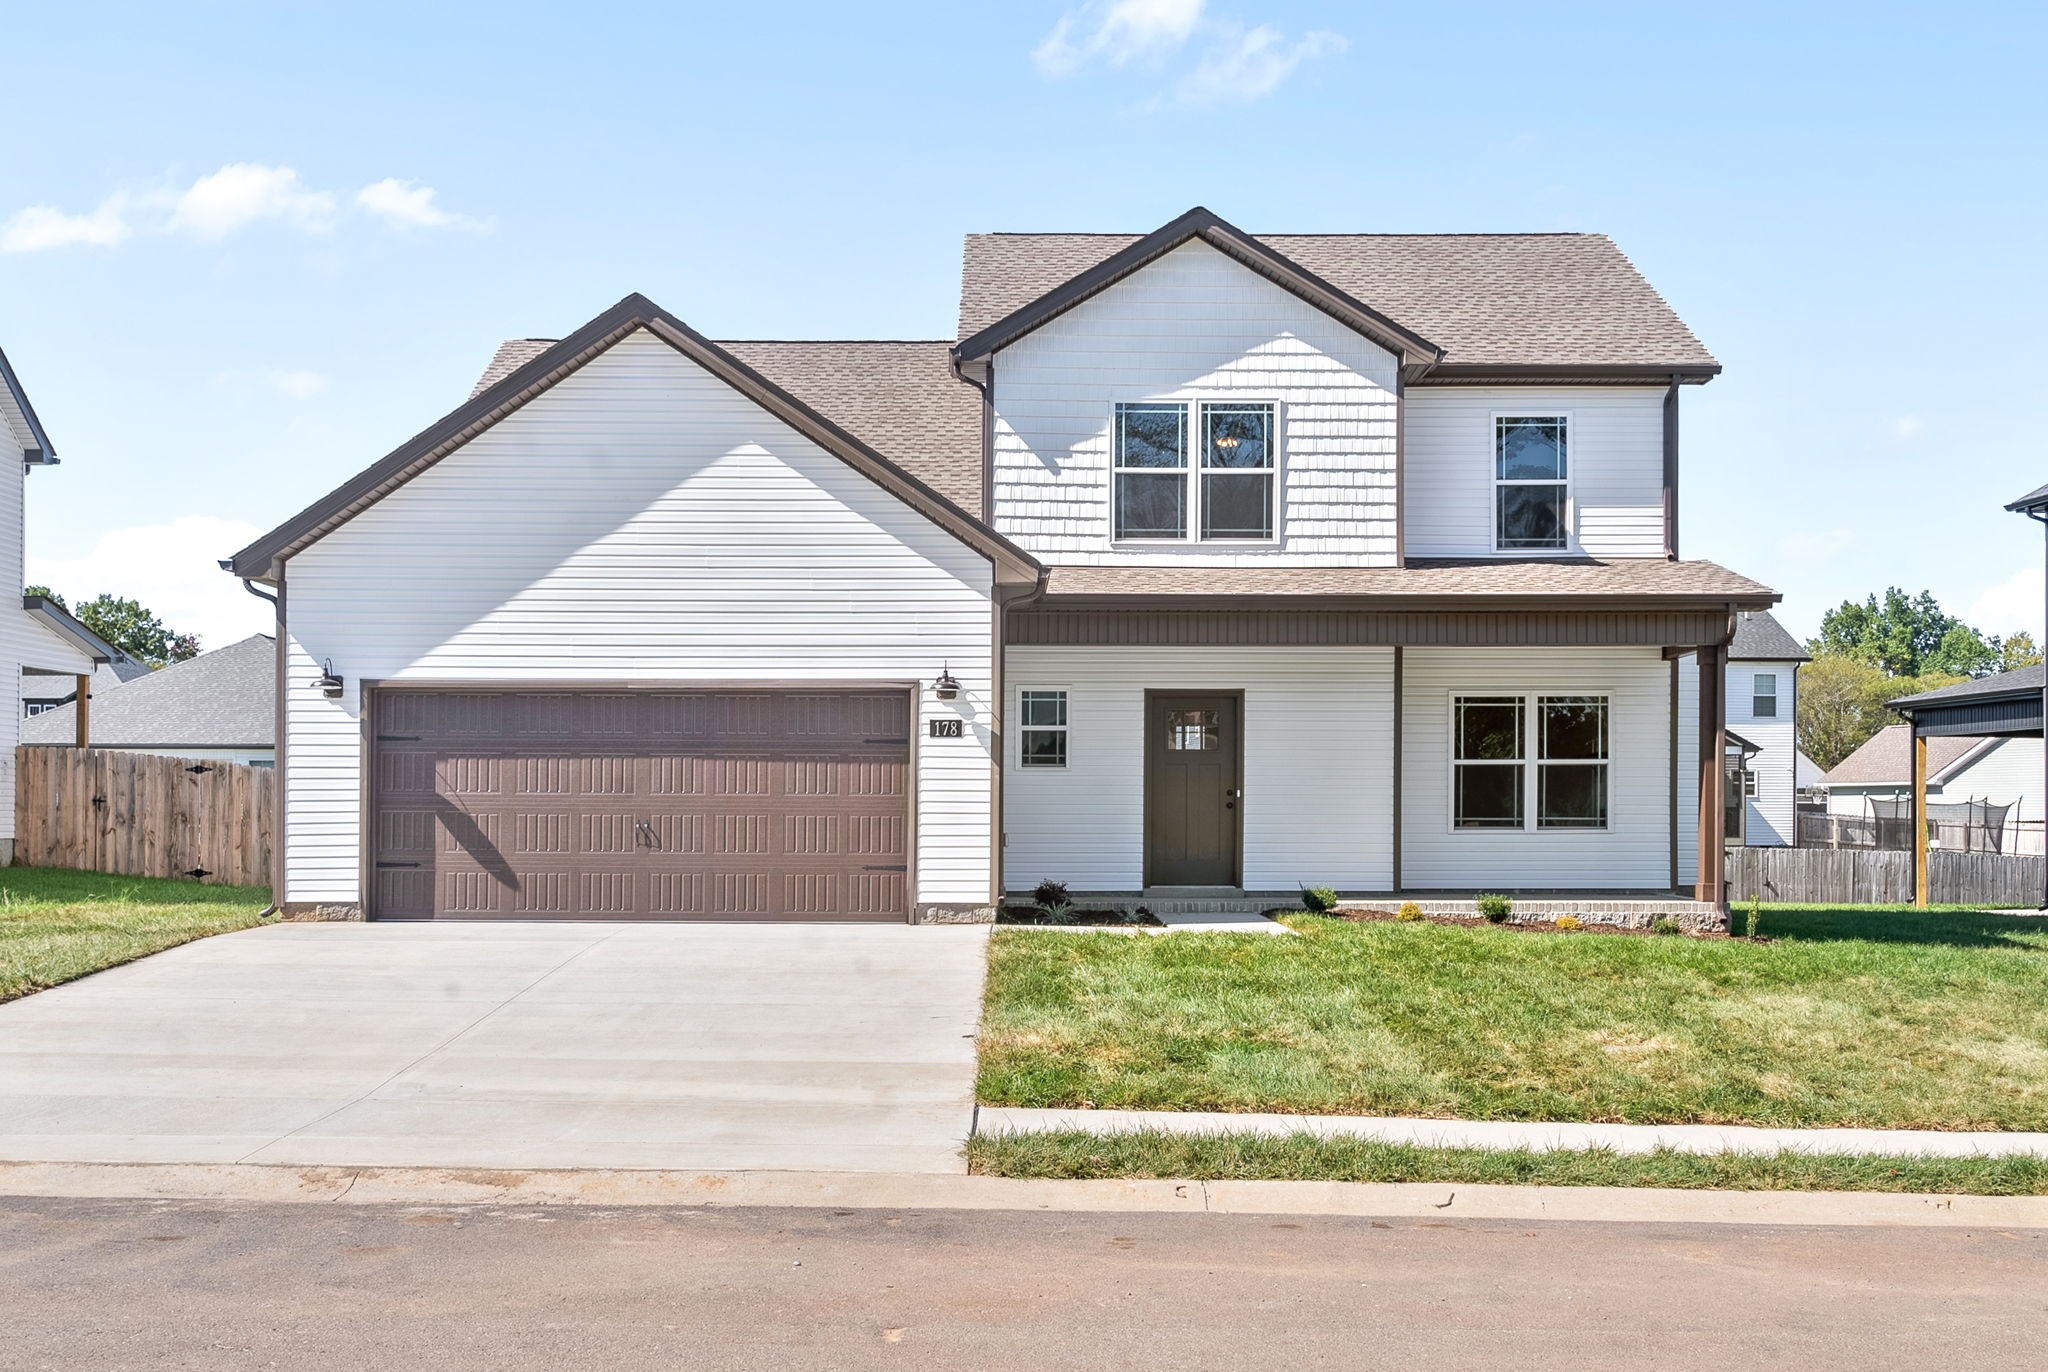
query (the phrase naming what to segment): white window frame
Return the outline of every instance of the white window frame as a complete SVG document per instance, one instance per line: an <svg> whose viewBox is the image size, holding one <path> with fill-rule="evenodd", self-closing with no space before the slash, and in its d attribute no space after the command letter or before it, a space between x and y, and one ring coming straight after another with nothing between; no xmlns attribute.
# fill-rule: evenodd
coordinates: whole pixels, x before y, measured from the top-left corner
<svg viewBox="0 0 2048 1372"><path fill-rule="evenodd" d="M1245 395L1112 400L1109 415L1109 535L1112 546L1138 548L1260 549L1278 547L1283 540L1285 444L1283 438L1286 428L1284 406L1277 396ZM1265 538L1202 538L1204 484L1202 458L1206 443L1205 418L1208 407L1221 408L1267 407L1271 412L1270 446L1272 462L1268 469L1205 469L1210 470L1269 471L1269 521L1272 532ZM1181 472L1185 482L1183 501L1184 527L1180 537L1119 535L1118 478L1124 475L1159 475L1176 469L1153 467L1126 467L1119 464L1118 407L1122 405L1178 406L1182 409L1186 447Z"/></svg>
<svg viewBox="0 0 2048 1372"><path fill-rule="evenodd" d="M1775 719L1780 717L1777 705L1780 698L1777 687L1779 673L1774 670L1766 672L1753 672L1751 676L1751 718L1756 719ZM1771 687L1768 697L1772 703L1771 712L1767 715L1757 712L1756 705L1759 700L1765 698L1765 694L1757 689L1759 682L1770 681Z"/></svg>
<svg viewBox="0 0 2048 1372"><path fill-rule="evenodd" d="M1759 775L1756 769L1745 764L1742 768L1742 793L1745 799L1755 800L1760 798L1760 784Z"/></svg>
<svg viewBox="0 0 2048 1372"><path fill-rule="evenodd" d="M1577 556L1576 511L1572 477L1577 465L1574 411L1538 407L1493 410L1489 419L1487 456L1489 519L1492 552L1493 556L1517 558ZM1555 548L1507 548L1502 545L1499 490L1504 486L1531 486L1555 485L1563 491L1563 544ZM1531 419L1557 421L1563 425L1565 442L1563 479L1507 479L1500 476L1500 428L1502 419Z"/></svg>
<svg viewBox="0 0 2048 1372"><path fill-rule="evenodd" d="M1016 764L1019 769L1035 772L1065 771L1070 767L1072 754L1072 740L1071 725L1072 709L1071 690L1065 685L1040 685L1019 688L1016 701ZM1024 742L1026 732L1039 733L1059 733L1062 737L1061 761L1054 763L1029 761ZM1055 725L1026 724L1025 697L1035 695L1056 695L1060 698L1062 723Z"/></svg>
<svg viewBox="0 0 2048 1372"><path fill-rule="evenodd" d="M1581 689L1493 689L1475 686L1454 689L1446 693L1446 832L1461 836L1606 834L1613 832L1615 808L1613 764L1615 759L1613 730L1618 692L1609 686ZM1600 700L1606 708L1606 757L1602 759L1558 759L1560 765L1605 767L1607 774L1607 814L1601 825L1543 826L1540 822L1540 773L1547 760L1542 757L1541 710L1544 700ZM1520 826L1460 826L1457 812L1457 771L1460 766L1503 766L1518 765L1523 768L1522 822ZM1521 756L1517 759L1462 761L1458 758L1457 706L1460 699L1503 699L1516 698L1522 711Z"/></svg>
<svg viewBox="0 0 2048 1372"><path fill-rule="evenodd" d="M61 707L62 702L30 701L25 703L25 718L33 718L45 713L51 712Z"/></svg>

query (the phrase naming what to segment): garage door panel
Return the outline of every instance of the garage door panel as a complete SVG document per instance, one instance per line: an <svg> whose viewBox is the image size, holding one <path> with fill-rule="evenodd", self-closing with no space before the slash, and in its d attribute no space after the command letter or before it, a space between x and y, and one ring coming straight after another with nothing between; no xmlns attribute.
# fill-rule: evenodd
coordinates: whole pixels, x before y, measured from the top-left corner
<svg viewBox="0 0 2048 1372"><path fill-rule="evenodd" d="M903 918L908 910L908 693L802 692L384 692L376 697L375 842L374 913L389 917L506 918Z"/></svg>

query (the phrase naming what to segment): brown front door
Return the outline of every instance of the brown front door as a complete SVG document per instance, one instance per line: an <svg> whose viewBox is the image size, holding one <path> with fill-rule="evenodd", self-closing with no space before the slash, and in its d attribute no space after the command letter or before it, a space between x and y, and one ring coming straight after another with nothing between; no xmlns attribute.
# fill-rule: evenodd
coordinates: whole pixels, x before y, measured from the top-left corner
<svg viewBox="0 0 2048 1372"><path fill-rule="evenodd" d="M1241 699L1234 694L1150 694L1147 705L1146 876L1147 886L1234 886L1238 884L1241 793L1239 736Z"/></svg>
<svg viewBox="0 0 2048 1372"><path fill-rule="evenodd" d="M383 918L901 920L908 914L910 704L908 691L744 690L690 692L386 690L373 693L370 913Z"/></svg>

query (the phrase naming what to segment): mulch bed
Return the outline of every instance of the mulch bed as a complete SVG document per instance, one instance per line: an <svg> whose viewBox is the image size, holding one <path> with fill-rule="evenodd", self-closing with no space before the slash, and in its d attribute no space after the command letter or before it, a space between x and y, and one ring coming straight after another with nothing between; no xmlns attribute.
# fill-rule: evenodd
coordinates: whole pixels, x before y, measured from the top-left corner
<svg viewBox="0 0 2048 1372"><path fill-rule="evenodd" d="M1525 922L1512 919L1497 925L1478 915L1446 915L1425 913L1421 920L1401 921L1393 911L1341 907L1325 916L1353 922L1424 922L1465 928L1494 927L1528 933L1547 934L1591 934L1663 937L1650 928L1632 928L1586 921L1576 929L1559 928L1551 921ZM1710 939L1724 939L1732 936L1725 932L1698 932L1688 929L1679 936Z"/></svg>

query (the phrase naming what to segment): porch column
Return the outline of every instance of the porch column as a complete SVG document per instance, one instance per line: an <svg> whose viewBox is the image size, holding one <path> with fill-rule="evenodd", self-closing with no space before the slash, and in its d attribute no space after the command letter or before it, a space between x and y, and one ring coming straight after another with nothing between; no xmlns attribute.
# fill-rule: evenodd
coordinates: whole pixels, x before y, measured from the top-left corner
<svg viewBox="0 0 2048 1372"><path fill-rule="evenodd" d="M74 748L83 749L90 747L90 687L91 677L88 673L76 675Z"/></svg>
<svg viewBox="0 0 2048 1372"><path fill-rule="evenodd" d="M1698 704L1699 793L1698 858L1695 899L1720 905L1725 900L1725 645L1699 647L1697 654L1699 677Z"/></svg>
<svg viewBox="0 0 2048 1372"><path fill-rule="evenodd" d="M1912 808L1914 906L1925 909L1929 901L1927 798L1927 743L1917 726L1917 719L1909 716L1914 721L1910 725L1913 803Z"/></svg>

